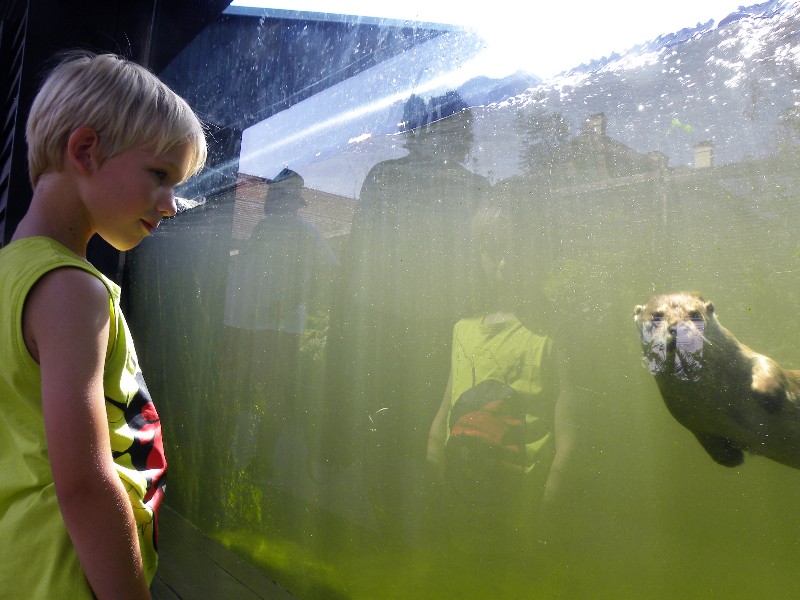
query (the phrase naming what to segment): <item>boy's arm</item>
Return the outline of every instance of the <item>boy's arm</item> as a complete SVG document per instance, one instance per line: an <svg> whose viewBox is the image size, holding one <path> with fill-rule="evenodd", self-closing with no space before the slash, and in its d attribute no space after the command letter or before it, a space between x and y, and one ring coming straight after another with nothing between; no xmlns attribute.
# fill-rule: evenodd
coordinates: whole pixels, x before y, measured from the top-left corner
<svg viewBox="0 0 800 600"><path fill-rule="evenodd" d="M450 375L443 398L441 405L435 416L430 429L427 448L427 463L429 467L429 475L438 480L442 478L444 467L444 448L447 435L447 423L450 405L452 390L452 375Z"/></svg>
<svg viewBox="0 0 800 600"><path fill-rule="evenodd" d="M143 571L135 520L127 493L115 470L112 457L103 390L103 373L109 333L109 298L107 289L97 278L80 269L62 268L48 273L35 285L26 302L23 323L26 345L41 366L42 404L48 451L60 510L86 576L97 598L150 598Z"/></svg>
<svg viewBox="0 0 800 600"><path fill-rule="evenodd" d="M561 492L561 481L573 447L576 434L575 430L574 405L574 397L563 355L556 354L556 362L559 374L560 388L560 394L557 401L555 412L555 443L556 447L555 454L545 489L544 500L546 509L552 507L556 502Z"/></svg>

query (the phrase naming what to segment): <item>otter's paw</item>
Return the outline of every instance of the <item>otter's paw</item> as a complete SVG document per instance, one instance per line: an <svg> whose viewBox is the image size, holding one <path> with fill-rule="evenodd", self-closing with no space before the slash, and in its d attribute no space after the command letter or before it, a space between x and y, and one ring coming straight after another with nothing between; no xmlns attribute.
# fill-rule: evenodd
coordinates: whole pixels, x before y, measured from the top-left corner
<svg viewBox="0 0 800 600"><path fill-rule="evenodd" d="M701 434L695 434L697 439L714 461L723 466L730 467L734 467L738 466L744 462L744 455L743 451L729 440L725 438L705 435Z"/></svg>

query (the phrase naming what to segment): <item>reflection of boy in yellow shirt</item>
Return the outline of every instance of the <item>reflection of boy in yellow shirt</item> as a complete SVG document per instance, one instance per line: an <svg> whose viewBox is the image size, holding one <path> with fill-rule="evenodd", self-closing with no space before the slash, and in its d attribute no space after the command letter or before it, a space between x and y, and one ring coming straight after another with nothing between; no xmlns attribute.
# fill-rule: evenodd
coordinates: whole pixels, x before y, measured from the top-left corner
<svg viewBox="0 0 800 600"><path fill-rule="evenodd" d="M504 541L504 536L530 531L548 488L565 455L566 440L557 436L556 421L563 389L558 356L551 338L532 325L529 329L519 319L517 313L545 312L532 297L533 282L518 272L509 251L515 249L509 237L514 225L497 207L479 209L473 222L473 230L486 276L487 307L483 316L463 319L454 326L450 376L441 406L432 424L428 445L428 460L433 469L446 484L445 510L466 524L475 535ZM527 294L527 298L521 297L520 290Z"/></svg>
<svg viewBox="0 0 800 600"><path fill-rule="evenodd" d="M486 323L483 318L470 318L458 322L454 329L450 388L451 388L446 449L457 443L453 435L460 438L481 436L481 429L490 436L495 435L496 439L486 441L502 445L506 450L498 460L519 466L521 473L539 479L549 471L555 448L553 427L555 408L559 387L552 341L549 337L532 333L516 319ZM487 410L500 418L500 425L503 435L498 437L497 419L488 419L482 428L480 413ZM502 385L490 386L484 395L476 387L486 382L495 382ZM469 402L471 393L475 399L461 410L460 405ZM446 462L452 466L454 460L454 456ZM498 403L487 409L487 403Z"/></svg>

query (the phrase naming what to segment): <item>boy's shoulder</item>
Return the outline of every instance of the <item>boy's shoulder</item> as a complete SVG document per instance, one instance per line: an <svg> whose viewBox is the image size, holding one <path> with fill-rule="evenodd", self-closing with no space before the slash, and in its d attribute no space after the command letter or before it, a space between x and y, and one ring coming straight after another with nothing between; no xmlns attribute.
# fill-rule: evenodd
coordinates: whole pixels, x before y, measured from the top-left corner
<svg viewBox="0 0 800 600"><path fill-rule="evenodd" d="M113 298L119 299L120 293L120 287L105 276L90 263L72 252L54 239L42 236L37 236L18 239L0 249L0 280L7 284L11 281L16 281L23 288L29 288L49 272L65 268L80 269L101 282Z"/></svg>
<svg viewBox="0 0 800 600"><path fill-rule="evenodd" d="M0 248L0 257L7 261L9 257L25 255L40 256L70 255L79 260L81 259L54 239L44 236L31 236L16 239L4 247Z"/></svg>

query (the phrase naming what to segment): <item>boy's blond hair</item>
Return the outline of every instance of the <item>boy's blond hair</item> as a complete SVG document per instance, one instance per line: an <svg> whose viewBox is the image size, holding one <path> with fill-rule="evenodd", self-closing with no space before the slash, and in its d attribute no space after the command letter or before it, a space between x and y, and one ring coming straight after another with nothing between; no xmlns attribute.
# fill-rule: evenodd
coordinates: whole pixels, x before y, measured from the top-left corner
<svg viewBox="0 0 800 600"><path fill-rule="evenodd" d="M34 188L43 173L62 170L63 155L69 136L80 127L91 127L99 136L100 162L133 148L144 147L160 155L176 145L188 142L193 151L188 170L183 176L183 180L200 171L205 163L207 150L203 127L189 105L147 69L117 55L73 52L67 54L48 76L34 100L27 123L26 133L30 179Z"/></svg>

